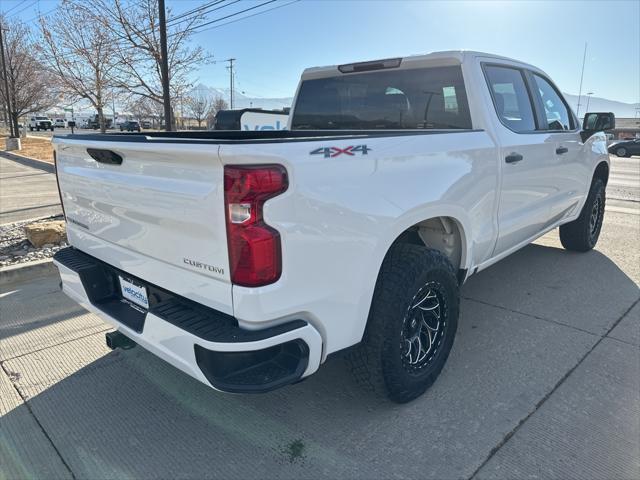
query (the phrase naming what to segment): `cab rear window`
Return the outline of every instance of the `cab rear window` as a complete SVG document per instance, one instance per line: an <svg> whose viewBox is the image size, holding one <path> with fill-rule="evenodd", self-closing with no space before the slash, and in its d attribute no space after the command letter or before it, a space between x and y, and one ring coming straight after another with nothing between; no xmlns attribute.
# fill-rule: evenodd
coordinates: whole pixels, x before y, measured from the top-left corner
<svg viewBox="0 0 640 480"><path fill-rule="evenodd" d="M414 69L378 71L303 81L298 96L292 121L292 129L472 129L467 98L461 68L457 66Z"/></svg>

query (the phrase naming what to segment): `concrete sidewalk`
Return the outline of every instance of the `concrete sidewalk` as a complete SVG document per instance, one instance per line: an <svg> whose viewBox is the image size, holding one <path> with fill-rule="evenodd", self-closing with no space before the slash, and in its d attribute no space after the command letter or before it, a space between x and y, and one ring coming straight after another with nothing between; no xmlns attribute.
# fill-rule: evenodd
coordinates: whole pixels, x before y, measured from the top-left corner
<svg viewBox="0 0 640 480"><path fill-rule="evenodd" d="M62 214L53 166L16 158L9 159L4 152L0 152L0 225L19 221Z"/></svg>
<svg viewBox="0 0 640 480"><path fill-rule="evenodd" d="M356 386L341 358L332 359L307 381L264 395L230 395L214 392L140 348L110 352L103 343L107 325L60 294L55 276L6 288L0 294L0 461L6 478L397 478L564 478L640 479L640 255L636 241L640 234L639 216L608 213L598 249L582 255L561 250L555 232L472 278L464 287L459 330L451 357L439 380L426 395L407 405L398 406L372 397Z"/></svg>

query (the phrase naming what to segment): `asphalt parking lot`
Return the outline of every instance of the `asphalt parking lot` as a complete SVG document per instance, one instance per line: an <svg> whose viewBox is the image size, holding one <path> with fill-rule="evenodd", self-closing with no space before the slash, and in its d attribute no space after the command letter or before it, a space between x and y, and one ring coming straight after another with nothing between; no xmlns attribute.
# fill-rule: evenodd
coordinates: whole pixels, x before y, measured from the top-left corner
<svg viewBox="0 0 640 480"><path fill-rule="evenodd" d="M60 293L56 276L7 286L0 293L0 478L434 478L567 478L639 479L640 473L640 203L623 199L624 192L635 195L635 179L609 202L602 234L596 250L582 255L562 250L555 231L473 278L463 287L460 326L452 354L439 380L426 395L407 405L394 405L365 393L354 383L342 359L332 359L308 380L271 393L257 396L218 394L143 350L111 351L103 344L108 326ZM637 164L621 165L634 171Z"/></svg>

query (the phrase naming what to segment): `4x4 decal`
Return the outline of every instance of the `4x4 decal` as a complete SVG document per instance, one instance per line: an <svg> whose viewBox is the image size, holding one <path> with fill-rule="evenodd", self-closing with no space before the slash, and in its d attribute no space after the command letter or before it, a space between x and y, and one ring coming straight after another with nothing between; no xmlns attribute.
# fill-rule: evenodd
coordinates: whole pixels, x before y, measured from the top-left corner
<svg viewBox="0 0 640 480"><path fill-rule="evenodd" d="M310 152L310 155L323 155L325 158L334 157L344 154L351 156L355 156L356 153L360 153L363 155L367 155L368 152L373 150L366 145L359 145L355 146L349 146L344 148L334 147L321 147Z"/></svg>

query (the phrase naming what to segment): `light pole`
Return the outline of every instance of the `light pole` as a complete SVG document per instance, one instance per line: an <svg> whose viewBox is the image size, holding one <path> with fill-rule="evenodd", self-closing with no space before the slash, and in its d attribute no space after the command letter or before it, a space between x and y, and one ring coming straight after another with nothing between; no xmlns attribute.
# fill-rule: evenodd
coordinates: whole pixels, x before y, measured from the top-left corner
<svg viewBox="0 0 640 480"><path fill-rule="evenodd" d="M591 95L595 94L593 93L595 92L588 92L586 93L587 97L587 101L585 114L589 112L589 104Z"/></svg>
<svg viewBox="0 0 640 480"><path fill-rule="evenodd" d="M234 109L234 76L233 69L234 67L233 62L237 60L234 58L230 58L226 60L223 61L228 62L229 62L229 67L226 67L229 69L230 75L230 109Z"/></svg>
<svg viewBox="0 0 640 480"><path fill-rule="evenodd" d="M582 88L584 72L586 59L587 45L586 41L585 43L582 66L580 82L578 99L577 106L577 110L576 114L578 118L580 118L579 114L580 114L581 99L582 93Z"/></svg>

